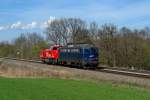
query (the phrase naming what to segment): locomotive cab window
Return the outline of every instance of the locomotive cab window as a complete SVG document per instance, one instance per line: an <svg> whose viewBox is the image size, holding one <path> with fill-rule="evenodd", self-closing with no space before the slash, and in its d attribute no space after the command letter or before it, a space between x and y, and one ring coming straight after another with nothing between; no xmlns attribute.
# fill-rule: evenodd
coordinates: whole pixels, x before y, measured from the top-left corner
<svg viewBox="0 0 150 100"><path fill-rule="evenodd" d="M91 48L91 53L96 54L98 54L98 49L96 48Z"/></svg>
<svg viewBox="0 0 150 100"><path fill-rule="evenodd" d="M53 50L57 50L57 47L54 47Z"/></svg>
<svg viewBox="0 0 150 100"><path fill-rule="evenodd" d="M84 49L84 53L86 54L90 54L90 49Z"/></svg>
<svg viewBox="0 0 150 100"><path fill-rule="evenodd" d="M71 49L71 52L78 53L79 53L79 49Z"/></svg>

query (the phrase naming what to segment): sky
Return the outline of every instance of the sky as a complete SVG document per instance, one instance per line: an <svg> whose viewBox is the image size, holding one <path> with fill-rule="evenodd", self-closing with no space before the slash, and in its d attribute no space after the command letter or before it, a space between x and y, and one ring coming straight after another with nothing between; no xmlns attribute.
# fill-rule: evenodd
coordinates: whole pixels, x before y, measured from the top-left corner
<svg viewBox="0 0 150 100"><path fill-rule="evenodd" d="M69 18L71 17L76 18L80 18L88 22L90 22L94 21L101 25L101 24L108 23L112 23L120 27L126 26L132 28L142 28L146 26L150 26L150 0L0 0L0 41L9 41L14 39L20 35L21 33L36 32L42 34L45 29L49 23L55 19L60 18Z"/></svg>

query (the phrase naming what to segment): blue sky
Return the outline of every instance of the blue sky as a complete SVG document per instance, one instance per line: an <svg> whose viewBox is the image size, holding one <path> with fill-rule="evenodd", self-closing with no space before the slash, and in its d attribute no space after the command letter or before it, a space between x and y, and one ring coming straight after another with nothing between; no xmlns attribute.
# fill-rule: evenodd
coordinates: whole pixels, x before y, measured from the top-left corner
<svg viewBox="0 0 150 100"><path fill-rule="evenodd" d="M71 17L80 18L89 22L94 21L95 21L99 24L109 23L113 23L120 27L125 26L133 28L142 28L146 26L150 26L150 0L5 0L1 0L0 3L0 41L7 40L11 40L15 38L21 34L22 33L33 32L37 32L42 33L47 24L51 22L54 18Z"/></svg>

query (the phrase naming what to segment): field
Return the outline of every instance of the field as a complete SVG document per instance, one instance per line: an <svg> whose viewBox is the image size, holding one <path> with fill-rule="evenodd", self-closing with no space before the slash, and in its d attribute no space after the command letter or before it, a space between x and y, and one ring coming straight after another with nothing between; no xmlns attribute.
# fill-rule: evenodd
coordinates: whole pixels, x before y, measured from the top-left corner
<svg viewBox="0 0 150 100"><path fill-rule="evenodd" d="M99 99L104 100L150 100L150 91L134 87L127 86L123 85L117 85L105 82L96 83L92 82L82 81L66 80L53 78L9 78L0 78L0 100L101 100Z"/></svg>

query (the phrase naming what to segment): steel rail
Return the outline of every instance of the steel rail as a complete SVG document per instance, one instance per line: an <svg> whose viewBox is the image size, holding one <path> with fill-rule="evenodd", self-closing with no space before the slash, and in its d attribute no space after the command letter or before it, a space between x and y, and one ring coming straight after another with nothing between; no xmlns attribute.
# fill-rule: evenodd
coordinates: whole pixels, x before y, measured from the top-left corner
<svg viewBox="0 0 150 100"><path fill-rule="evenodd" d="M101 67L103 68L99 67L91 71L103 72L108 73L110 73L122 75L130 76L142 78L149 78L150 80L150 71L142 70L143 71L137 70L133 70L124 68L110 67ZM5 59L7 59L19 61L29 62L36 63L41 63L42 65L42 62L38 60L32 60L22 59L16 58L4 57L0 57L0 58ZM88 70L90 70L89 68Z"/></svg>

